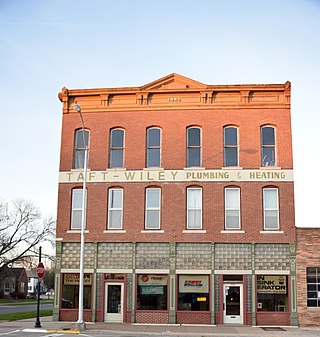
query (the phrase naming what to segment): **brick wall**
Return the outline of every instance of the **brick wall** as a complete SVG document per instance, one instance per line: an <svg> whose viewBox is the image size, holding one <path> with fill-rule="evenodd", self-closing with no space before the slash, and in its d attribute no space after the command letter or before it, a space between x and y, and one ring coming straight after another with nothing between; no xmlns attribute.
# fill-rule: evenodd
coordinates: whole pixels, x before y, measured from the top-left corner
<svg viewBox="0 0 320 337"><path fill-rule="evenodd" d="M320 268L320 228L297 228L297 291L298 315L299 325L303 326L312 325L320 326L320 307L307 307L307 290L306 267L315 267Z"/></svg>

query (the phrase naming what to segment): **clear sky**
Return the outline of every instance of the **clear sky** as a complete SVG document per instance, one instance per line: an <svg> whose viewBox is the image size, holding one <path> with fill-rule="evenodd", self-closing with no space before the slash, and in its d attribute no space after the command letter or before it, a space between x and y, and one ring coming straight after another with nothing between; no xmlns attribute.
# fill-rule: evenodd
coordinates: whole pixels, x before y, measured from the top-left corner
<svg viewBox="0 0 320 337"><path fill-rule="evenodd" d="M62 106L56 95L64 85L69 89L86 88L137 86L143 85L174 72L206 84L238 84L285 83L288 79L292 84L292 119L295 179L296 226L320 226L318 214L320 183L320 138L317 130L320 123L320 0L90 0L0 0L0 99L1 127L0 198L5 199L26 198L39 206L44 216L56 216L58 176Z"/></svg>

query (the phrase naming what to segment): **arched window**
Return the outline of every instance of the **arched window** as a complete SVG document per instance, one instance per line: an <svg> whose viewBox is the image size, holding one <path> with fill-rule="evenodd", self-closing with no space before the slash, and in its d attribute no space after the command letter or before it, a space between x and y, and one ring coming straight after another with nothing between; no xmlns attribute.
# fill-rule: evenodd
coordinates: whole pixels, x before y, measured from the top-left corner
<svg viewBox="0 0 320 337"><path fill-rule="evenodd" d="M110 142L109 163L109 167L112 168L120 168L124 167L124 130L122 129L112 129L110 133Z"/></svg>
<svg viewBox="0 0 320 337"><path fill-rule="evenodd" d="M240 229L240 189L238 188L225 188L225 229L229 230L236 229Z"/></svg>
<svg viewBox="0 0 320 337"><path fill-rule="evenodd" d="M161 198L161 189L159 188L151 187L153 188L148 188L146 189L146 193L145 224L145 229L160 229L160 220Z"/></svg>
<svg viewBox="0 0 320 337"><path fill-rule="evenodd" d="M201 129L198 127L189 127L187 130L187 167L197 167L201 166Z"/></svg>
<svg viewBox="0 0 320 337"><path fill-rule="evenodd" d="M275 133L275 128L270 126L265 126L261 128L261 151L262 165L263 167L270 166L276 166L276 160Z"/></svg>
<svg viewBox="0 0 320 337"><path fill-rule="evenodd" d="M161 129L152 127L147 129L147 133L146 152L146 167L160 167L161 165Z"/></svg>
<svg viewBox="0 0 320 337"><path fill-rule="evenodd" d="M89 132L90 131L86 130L79 129L75 131L74 154L74 163L73 168L75 169L79 169L84 168L84 162L85 152L86 146L88 150L89 144Z"/></svg>
<svg viewBox="0 0 320 337"><path fill-rule="evenodd" d="M226 167L235 166L239 166L238 159L238 130L236 127L228 126L229 127L224 127L224 166Z"/></svg>

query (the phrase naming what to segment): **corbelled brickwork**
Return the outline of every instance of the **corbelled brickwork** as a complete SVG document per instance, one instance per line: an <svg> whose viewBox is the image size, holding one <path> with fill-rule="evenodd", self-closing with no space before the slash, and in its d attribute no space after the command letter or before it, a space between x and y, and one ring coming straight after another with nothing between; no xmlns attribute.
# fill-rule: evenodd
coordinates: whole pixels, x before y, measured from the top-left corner
<svg viewBox="0 0 320 337"><path fill-rule="evenodd" d="M215 269L222 270L252 270L251 263L251 244L235 244L237 243L220 244L220 243L215 245Z"/></svg>
<svg viewBox="0 0 320 337"><path fill-rule="evenodd" d="M67 268L65 269L71 268L69 269L79 268L80 254L80 247L79 243L73 242L67 242L62 245L62 259L61 268ZM94 268L94 244L90 243L86 243L85 246L85 251L84 260L85 268Z"/></svg>
<svg viewBox="0 0 320 337"><path fill-rule="evenodd" d="M122 243L116 242L118 243L98 243L98 263L99 269L103 269L107 268L112 269L117 268L121 269L125 269L132 268L132 244L128 243Z"/></svg>
<svg viewBox="0 0 320 337"><path fill-rule="evenodd" d="M136 249L136 269L169 269L169 243L138 243Z"/></svg>
<svg viewBox="0 0 320 337"><path fill-rule="evenodd" d="M255 270L290 270L289 249L289 245L285 244L257 244L255 248Z"/></svg>

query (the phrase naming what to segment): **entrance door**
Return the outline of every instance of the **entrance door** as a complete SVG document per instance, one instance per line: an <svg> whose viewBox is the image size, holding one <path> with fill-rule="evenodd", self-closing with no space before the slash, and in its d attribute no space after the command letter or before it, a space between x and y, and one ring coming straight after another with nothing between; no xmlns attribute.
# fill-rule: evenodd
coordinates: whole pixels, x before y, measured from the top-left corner
<svg viewBox="0 0 320 337"><path fill-rule="evenodd" d="M124 296L123 291L123 283L105 283L105 321L108 322L123 322L123 300Z"/></svg>
<svg viewBox="0 0 320 337"><path fill-rule="evenodd" d="M223 287L224 298L223 299L223 322L226 323L243 324L243 284L224 284Z"/></svg>

